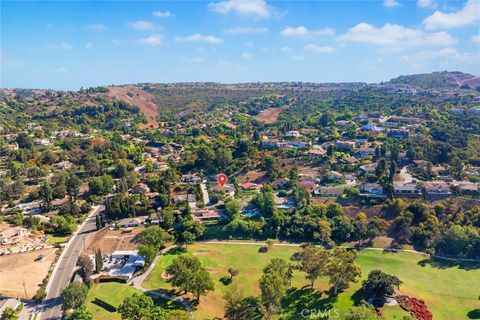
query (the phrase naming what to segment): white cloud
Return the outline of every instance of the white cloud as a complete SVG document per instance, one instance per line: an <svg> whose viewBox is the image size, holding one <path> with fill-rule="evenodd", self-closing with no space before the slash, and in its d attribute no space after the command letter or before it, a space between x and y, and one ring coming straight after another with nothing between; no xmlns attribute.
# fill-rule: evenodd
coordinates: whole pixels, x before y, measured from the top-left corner
<svg viewBox="0 0 480 320"><path fill-rule="evenodd" d="M87 24L89 25L85 25L85 28L92 31L106 31L107 29L107 27L105 25L101 24Z"/></svg>
<svg viewBox="0 0 480 320"><path fill-rule="evenodd" d="M176 36L175 41L180 42L204 42L214 44L221 44L223 43L223 39L210 35L192 34L192 35L181 37Z"/></svg>
<svg viewBox="0 0 480 320"><path fill-rule="evenodd" d="M281 51L285 53L289 53L293 51L293 49L289 47L283 47L282 46Z"/></svg>
<svg viewBox="0 0 480 320"><path fill-rule="evenodd" d="M390 8L401 7L401 5L398 1L394 0L384 0L383 5L385 7Z"/></svg>
<svg viewBox="0 0 480 320"><path fill-rule="evenodd" d="M73 47L69 44L65 42L60 42L62 43L53 44L48 46L48 48L58 50L71 50L72 48Z"/></svg>
<svg viewBox="0 0 480 320"><path fill-rule="evenodd" d="M11 59L4 54L0 54L0 64L2 67L6 67L13 68L21 67L25 66L26 63L25 62L21 60Z"/></svg>
<svg viewBox="0 0 480 320"><path fill-rule="evenodd" d="M245 47L249 47L247 48L253 47L254 44L251 42L247 42L243 43L244 48Z"/></svg>
<svg viewBox="0 0 480 320"><path fill-rule="evenodd" d="M306 52L325 53L331 53L335 51L336 50L332 47L328 46L318 46L314 44L309 44L303 48L303 51Z"/></svg>
<svg viewBox="0 0 480 320"><path fill-rule="evenodd" d="M249 52L245 52L242 54L242 58L246 59L250 59L253 58L253 54Z"/></svg>
<svg viewBox="0 0 480 320"><path fill-rule="evenodd" d="M118 45L122 43L120 40L116 39L112 39L112 43Z"/></svg>
<svg viewBox="0 0 480 320"><path fill-rule="evenodd" d="M350 42L359 42L368 43L383 47L384 49L392 51L404 49L408 47L423 46L449 46L456 43L456 39L446 32L427 33L419 29L411 29L398 25L387 23L382 28L377 28L370 24L364 23L359 23L358 25L348 30L348 32L338 37L339 41Z"/></svg>
<svg viewBox="0 0 480 320"><path fill-rule="evenodd" d="M246 16L254 16L262 18L270 18L274 13L273 7L268 6L265 0L223 0L225 1L213 2L209 3L208 6L210 10L223 14L227 14L231 12L234 12L239 15Z"/></svg>
<svg viewBox="0 0 480 320"><path fill-rule="evenodd" d="M175 15L169 11L154 11L152 14L157 17L165 18L166 17L172 17Z"/></svg>
<svg viewBox="0 0 480 320"><path fill-rule="evenodd" d="M423 22L427 29L453 28L466 26L478 24L480 21L480 0L468 0L463 8L455 12L448 13L444 13L439 11L435 11L432 15L426 18Z"/></svg>
<svg viewBox="0 0 480 320"><path fill-rule="evenodd" d="M468 62L475 61L475 54L467 53L463 53L454 48L446 47L448 48L443 48L439 50L427 50L408 55L403 55L399 58L401 62L412 63L416 63L427 62L433 59L442 58L448 61L454 60L462 62Z"/></svg>
<svg viewBox="0 0 480 320"><path fill-rule="evenodd" d="M55 70L57 73L64 73L68 71L68 69L64 67L61 67Z"/></svg>
<svg viewBox="0 0 480 320"><path fill-rule="evenodd" d="M433 8L437 7L437 4L432 0L417 0L417 4L416 2L417 7L424 8Z"/></svg>
<svg viewBox="0 0 480 320"><path fill-rule="evenodd" d="M88 42L86 43L85 44L85 48L89 49L93 47L93 44L89 42Z"/></svg>
<svg viewBox="0 0 480 320"><path fill-rule="evenodd" d="M472 42L479 44L480 44L480 34L476 35L475 35L471 37Z"/></svg>
<svg viewBox="0 0 480 320"><path fill-rule="evenodd" d="M233 28L225 29L223 32L226 34L236 35L239 34L259 34L268 32L268 28L264 27L237 27Z"/></svg>
<svg viewBox="0 0 480 320"><path fill-rule="evenodd" d="M194 57L190 59L187 59L187 62L197 64L201 64L205 62L205 59L202 57Z"/></svg>
<svg viewBox="0 0 480 320"><path fill-rule="evenodd" d="M292 56L292 60L296 61L300 61L304 60L304 58L301 54L300 56Z"/></svg>
<svg viewBox="0 0 480 320"><path fill-rule="evenodd" d="M158 34L152 34L148 36L148 37L140 39L139 42L143 44L154 45L161 45L163 41L163 36Z"/></svg>
<svg viewBox="0 0 480 320"><path fill-rule="evenodd" d="M148 21L140 20L141 21L132 22L128 22L127 25L129 27L136 30L151 30L155 29L155 25L152 23Z"/></svg>
<svg viewBox="0 0 480 320"><path fill-rule="evenodd" d="M288 27L282 30L280 34L283 36L288 37L299 37L301 38L317 36L326 36L333 35L335 34L335 30L331 28L327 28L316 30L309 30L305 27L304 26L300 26L295 28L291 27Z"/></svg>

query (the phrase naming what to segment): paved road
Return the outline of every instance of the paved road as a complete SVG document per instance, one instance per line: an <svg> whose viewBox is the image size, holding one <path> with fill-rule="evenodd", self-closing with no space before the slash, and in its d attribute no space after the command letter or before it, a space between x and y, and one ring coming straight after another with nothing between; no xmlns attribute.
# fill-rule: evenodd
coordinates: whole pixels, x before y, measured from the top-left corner
<svg viewBox="0 0 480 320"><path fill-rule="evenodd" d="M90 232L96 230L95 217L97 213L104 210L104 205L93 207L91 212L85 221L79 228L77 232L73 235L65 247L53 271L47 286L47 296L43 304L43 310L38 319L45 320L62 319L62 303L60 295L70 282L72 278L76 265L77 258L84 251L84 242Z"/></svg>

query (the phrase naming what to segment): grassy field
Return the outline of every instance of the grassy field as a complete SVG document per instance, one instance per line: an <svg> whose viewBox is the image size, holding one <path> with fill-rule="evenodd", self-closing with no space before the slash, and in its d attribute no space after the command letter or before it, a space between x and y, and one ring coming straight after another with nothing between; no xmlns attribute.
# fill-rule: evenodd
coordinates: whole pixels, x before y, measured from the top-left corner
<svg viewBox="0 0 480 320"><path fill-rule="evenodd" d="M121 304L125 297L131 296L135 293L142 293L142 292L128 285L114 282L107 282L105 283L94 284L89 290L86 302L86 307L93 315L95 320L120 320L121 318L119 314L115 312L112 312L94 303L94 299L98 298L108 303L116 308ZM156 304L167 309L173 308L176 309L181 309L183 308L181 304L172 302L167 300L163 300L158 298L153 298Z"/></svg>
<svg viewBox="0 0 480 320"><path fill-rule="evenodd" d="M69 237L67 236L63 236L49 235L46 242L49 245L53 246L53 245L67 242Z"/></svg>
<svg viewBox="0 0 480 320"><path fill-rule="evenodd" d="M468 319L467 314L479 306L478 300L480 284L480 268L469 270L468 266L459 267L458 265L432 264L424 260L423 256L410 253L386 253L379 251L360 251L356 262L363 271L360 281L353 284L335 299L330 299L325 291L329 288L328 279L318 279L315 292L305 286L307 282L304 278L304 274L296 271L292 282L292 286L284 300L285 319L298 319L301 310L307 308L323 309L330 307L339 311L341 320L349 308L359 301L361 283L372 269L380 269L388 273L397 275L403 283L400 288L402 292L425 300L435 319ZM197 256L211 273L215 283L215 291L202 298L196 314L196 319L223 315L223 296L228 287L220 281L222 277L228 276L227 270L232 266L241 272L234 280L248 295L259 295L258 281L264 266L273 258L282 258L287 260L299 249L295 247L274 247L266 253L259 253L260 246L249 245L200 243L189 246L189 253ZM162 257L155 268L142 285L147 289L172 289L161 275L175 257L182 253L177 250ZM397 307L384 307L385 319L401 319L405 312Z"/></svg>

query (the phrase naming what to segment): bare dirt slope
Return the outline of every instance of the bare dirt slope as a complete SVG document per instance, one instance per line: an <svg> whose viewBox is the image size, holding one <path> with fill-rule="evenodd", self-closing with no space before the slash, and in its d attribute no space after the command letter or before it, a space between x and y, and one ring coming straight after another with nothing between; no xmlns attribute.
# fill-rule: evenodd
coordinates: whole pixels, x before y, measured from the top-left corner
<svg viewBox="0 0 480 320"><path fill-rule="evenodd" d="M279 115L287 108L290 106L286 105L279 108L277 107L268 108L259 113L255 118L256 119L266 124L270 124L275 123L278 119Z"/></svg>
<svg viewBox="0 0 480 320"><path fill-rule="evenodd" d="M44 279L47 275L50 268L55 259L55 252L57 249L50 248L52 249L45 249L16 254L5 255L0 258L0 295L25 298L25 290L26 292L26 297L31 298L36 292ZM45 258L40 261L33 261L42 254Z"/></svg>
<svg viewBox="0 0 480 320"><path fill-rule="evenodd" d="M108 87L109 91L107 94L110 97L117 100L122 100L130 104L138 106L138 107L145 116L147 120L147 124L140 127L144 129L152 127L157 127L158 123L156 119L159 113L158 111L158 107L153 101L154 97L149 93L145 91L141 88L136 86L130 85L125 86L117 87Z"/></svg>

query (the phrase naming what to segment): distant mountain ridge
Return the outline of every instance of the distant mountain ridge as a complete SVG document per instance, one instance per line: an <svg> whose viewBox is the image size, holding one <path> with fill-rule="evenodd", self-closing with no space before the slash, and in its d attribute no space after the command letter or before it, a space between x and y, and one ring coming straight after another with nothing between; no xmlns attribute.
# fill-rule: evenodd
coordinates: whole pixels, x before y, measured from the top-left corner
<svg viewBox="0 0 480 320"><path fill-rule="evenodd" d="M406 84L426 89L443 88L452 88L452 89L460 87L466 89L476 89L480 87L480 77L470 74L457 71L442 71L440 72L435 72L422 74L406 75L392 79L387 83L394 84Z"/></svg>

